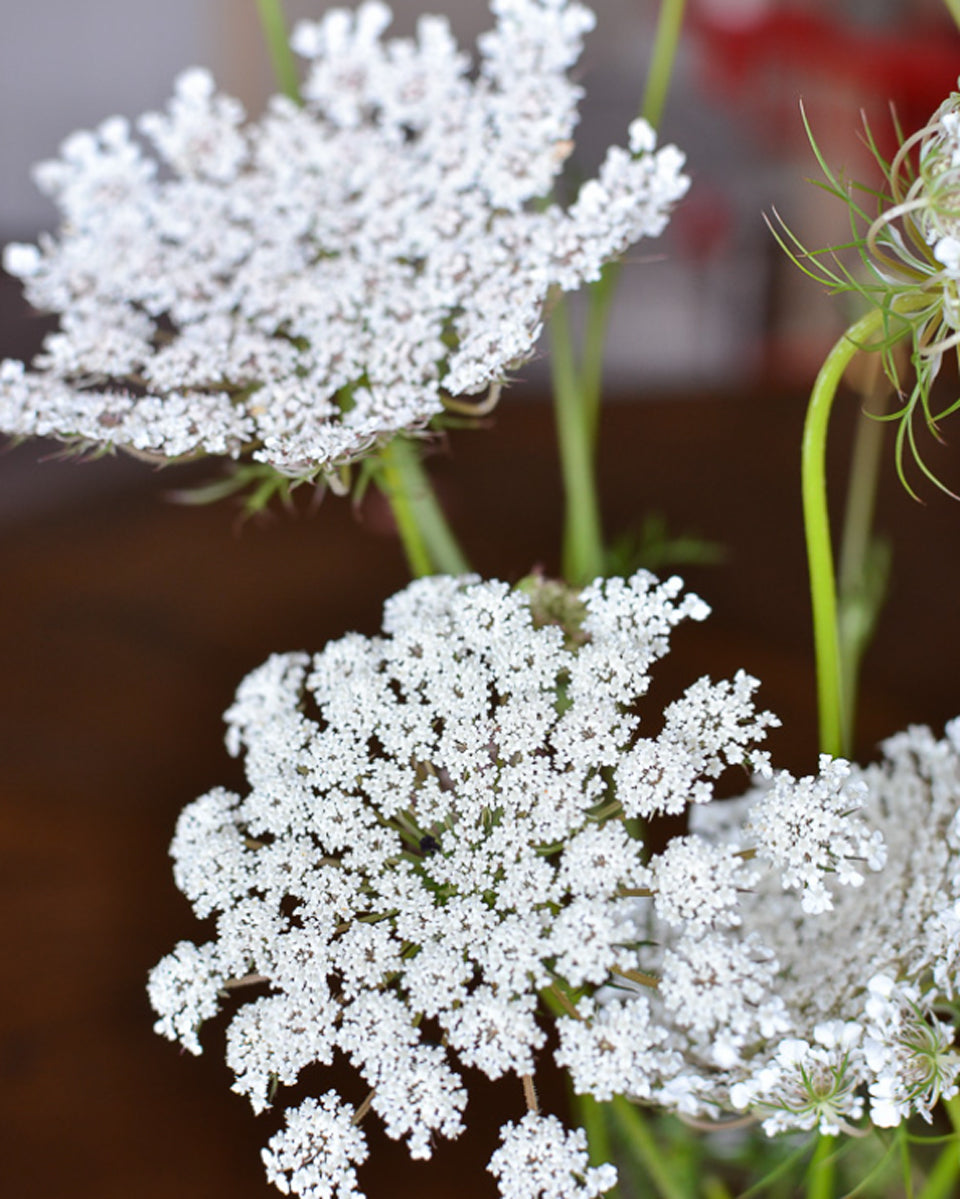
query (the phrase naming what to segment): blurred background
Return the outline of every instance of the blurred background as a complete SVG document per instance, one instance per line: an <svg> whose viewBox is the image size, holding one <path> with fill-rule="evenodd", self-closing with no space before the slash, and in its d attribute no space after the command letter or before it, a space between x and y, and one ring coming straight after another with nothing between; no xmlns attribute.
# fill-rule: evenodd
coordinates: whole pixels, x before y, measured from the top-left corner
<svg viewBox="0 0 960 1199"><path fill-rule="evenodd" d="M147 970L180 939L204 937L173 885L166 850L180 806L213 785L242 786L242 771L223 752L221 717L240 678L273 650L315 648L350 629L375 631L383 598L406 582L406 564L381 508L326 498L319 508L243 525L230 503L196 510L165 503L174 476L122 457L82 465L48 460L57 447L26 443L0 456L0 664L0 903L0 1194L6 1199L270 1199L258 1153L278 1121L230 1094L220 1020L203 1035L208 1051L196 1061L155 1037L143 987ZM669 699L701 673L723 678L742 666L765 681L759 699L785 720L771 742L776 762L799 771L816 765L816 728L797 464L806 392L824 352L847 322L844 311L784 259L762 220L775 209L810 246L845 240L847 210L806 181L818 173L799 118L801 98L827 160L852 178L870 180L860 113L889 148L891 101L906 132L921 126L958 81L960 42L939 0L693 0L661 133L685 149L694 185L664 238L629 257L613 322L599 465L607 530L635 534L649 516L724 552L719 564L654 562L662 570L678 569L715 609L712 620L679 636L657 684ZM163 105L179 69L204 63L255 115L272 86L252 0L83 0L0 0L0 240L32 240L56 215L30 183L30 169L75 129ZM905 496L887 459L878 520L894 544L894 585L867 663L857 752L868 758L878 739L911 721L941 725L957 711L960 504L926 487L923 507ZM452 431L429 464L470 559L480 572L514 580L535 566L557 573L561 502L542 359L532 362L484 429ZM656 0L594 0L599 19L578 72L586 91L578 153L587 172L624 132L639 103L657 8ZM468 1112L471 1133L424 1168L379 1136L364 1184L371 1198L494 1194L484 1167L501 1120L522 1114L519 1088L480 1088ZM31 357L47 325L25 309L14 281L0 277L0 356ZM396 31L409 33L422 6L447 11L464 45L490 22L479 0L395 0ZM849 394L839 407L830 452L834 480L843 476L857 403ZM319 13L321 4L288 0L290 18ZM949 445L932 462L958 477ZM563 1095L547 1081L548 1106L561 1110ZM331 1085L321 1073L305 1081L314 1091Z"/></svg>

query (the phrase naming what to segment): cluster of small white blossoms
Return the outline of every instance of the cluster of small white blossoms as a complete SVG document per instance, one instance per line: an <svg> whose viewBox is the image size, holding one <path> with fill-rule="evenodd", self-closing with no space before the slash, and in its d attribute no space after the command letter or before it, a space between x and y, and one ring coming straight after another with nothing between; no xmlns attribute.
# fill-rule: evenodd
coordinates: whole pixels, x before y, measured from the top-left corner
<svg viewBox="0 0 960 1199"><path fill-rule="evenodd" d="M887 846L883 870L866 874L860 887L834 892L829 908L814 919L794 911L772 880L759 881L741 906L743 934L764 944L778 962L777 992L789 1014L789 1037L757 1057L750 1076L730 1089L734 1106L761 1114L767 1131L817 1127L830 1134L851 1126L867 1110L871 1123L890 1128L916 1112L928 1120L938 1099L956 1094L960 1057L954 1046L960 953L960 720L956 720L938 741L927 728L915 727L885 742L883 761L864 769L846 767L865 796L861 816ZM717 809L696 812L691 824L716 845L726 844L736 824L738 813Z"/></svg>
<svg viewBox="0 0 960 1199"><path fill-rule="evenodd" d="M401 431L421 428L451 400L493 388L534 352L549 292L577 288L638 239L660 235L688 184L681 155L672 145L656 151L652 129L640 119L629 128L629 149L614 147L568 208L546 201L570 151L581 90L567 76L595 19L577 0L490 0L496 26L481 38L475 75L442 16L421 17L415 39L382 39L392 14L379 0L367 0L354 12L338 8L295 29L292 47L309 61L301 105L276 96L259 122L248 122L238 101L217 92L209 72L194 68L181 76L166 112L143 115L138 128L156 152L151 158L119 116L65 141L59 159L39 165L35 178L64 214L60 238L7 246L4 267L23 281L31 304L62 317L30 371L14 359L0 363L0 429L14 435L46 435L171 459L202 453L253 457L291 476L310 476L355 458Z"/></svg>
<svg viewBox="0 0 960 1199"><path fill-rule="evenodd" d="M856 1045L856 1087L873 1086L883 1112L925 1110L952 1082L947 1031L932 1015L924 980L931 969L952 978L960 904L933 906L922 886L936 887L922 854L940 836L928 819L933 791L945 813L958 789L955 752L929 788L902 763L858 776L846 763L824 760L815 779L775 773L757 745L776 718L754 707L755 680L740 672L731 681L698 680L661 712L643 712L652 672L679 621L706 617L703 601L642 571L629 580L599 581L579 593L542 581L518 589L469 577L422 579L387 601L381 637L345 636L315 655L277 654L244 681L227 716L230 753L245 754L248 795L216 789L184 809L172 846L176 881L201 918L215 917L216 935L202 946L184 941L151 972L150 991L160 1033L199 1053L199 1026L239 996L255 996L234 1010L225 1037L235 1087L259 1112L309 1064L347 1058L370 1090L359 1110L332 1091L291 1111L263 1154L269 1176L283 1191L316 1198L352 1195L368 1148L359 1122L371 1109L414 1158L429 1158L436 1137L459 1136L467 1100L462 1068L522 1079L529 1112L507 1123L491 1165L506 1199L589 1199L613 1185L613 1168L588 1166L582 1134L537 1111L532 1082L554 1024L554 1056L579 1092L603 1101L619 1094L684 1113L717 1116L745 1106L764 1118L792 1102L782 1127L810 1127L808 1111L788 1088L804 1078L799 1041L830 1069L851 1038L828 1021L867 1021ZM740 801L714 802L714 783L733 766L767 780ZM880 828L896 825L910 806L917 837L895 845L887 872L865 878L885 858ZM941 1080L917 1083L915 1043L923 1028ZM691 831L663 844L657 818L687 812ZM872 922L853 934L853 913L865 902ZM953 843L943 843L944 876Z"/></svg>

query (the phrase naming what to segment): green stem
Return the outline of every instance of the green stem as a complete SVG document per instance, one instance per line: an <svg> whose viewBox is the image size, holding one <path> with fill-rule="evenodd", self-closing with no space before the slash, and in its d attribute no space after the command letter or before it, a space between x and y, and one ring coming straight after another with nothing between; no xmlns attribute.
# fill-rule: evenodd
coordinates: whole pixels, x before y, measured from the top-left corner
<svg viewBox="0 0 960 1199"><path fill-rule="evenodd" d="M826 439L832 404L845 369L860 348L883 329L884 312L875 308L849 328L832 348L820 370L809 401L802 442L802 483L803 513L812 599L821 752L839 756L849 752L848 734L845 730L842 662L839 640L837 601L826 486Z"/></svg>
<svg viewBox="0 0 960 1199"><path fill-rule="evenodd" d="M836 1138L820 1134L808 1169L805 1193L806 1199L833 1199L835 1188L836 1165L835 1160L835 1148Z"/></svg>
<svg viewBox="0 0 960 1199"><path fill-rule="evenodd" d="M581 361L578 369L566 303L562 298L557 303L551 320L553 389L566 498L566 511L563 550L563 572L569 582L586 583L603 573L604 553L595 479L595 461L604 357L609 315L620 272L619 262L606 265L599 280L590 287ZM686 0L664 0L660 8L641 114L655 129L660 121L674 67Z"/></svg>
<svg viewBox="0 0 960 1199"><path fill-rule="evenodd" d="M945 0L946 7L957 25L960 29L960 0Z"/></svg>
<svg viewBox="0 0 960 1199"><path fill-rule="evenodd" d="M597 1166L614 1162L613 1152L608 1124L603 1106L590 1095L575 1095L571 1098L575 1117L586 1133L587 1137L590 1165ZM616 1199L620 1190L618 1186L604 1193L609 1199Z"/></svg>
<svg viewBox="0 0 960 1199"><path fill-rule="evenodd" d="M420 460L416 444L398 435L382 449L374 477L391 506L412 574L417 578L434 573L463 574L469 572L469 566L448 524Z"/></svg>
<svg viewBox="0 0 960 1199"><path fill-rule="evenodd" d="M610 1105L613 1116L619 1125L625 1139L631 1150L642 1164L654 1188L661 1199L687 1199L686 1190L674 1178L669 1167L660 1154L656 1142L639 1108L623 1096L615 1096Z"/></svg>
<svg viewBox="0 0 960 1199"><path fill-rule="evenodd" d="M257 0L257 6L263 32L278 85L281 91L297 104L301 103L298 72L295 59L290 47L282 0Z"/></svg>
<svg viewBox="0 0 960 1199"><path fill-rule="evenodd" d="M666 100L679 42L686 0L663 0L659 14L645 92L640 114L655 130L659 126ZM960 0L948 0L948 3L960 3Z"/></svg>
<svg viewBox="0 0 960 1199"><path fill-rule="evenodd" d="M958 1181L960 1181L960 1098L955 1097L942 1103L951 1122L955 1135L942 1149L928 1175L925 1183L917 1199L950 1199L958 1193Z"/></svg>
<svg viewBox="0 0 960 1199"><path fill-rule="evenodd" d="M584 332L584 339L580 373L581 400L584 412L585 429L591 453L595 453L598 431L603 369L610 310L620 276L621 266L619 260L606 263L599 278L590 288Z"/></svg>
<svg viewBox="0 0 960 1199"><path fill-rule="evenodd" d="M889 571L889 546L872 533L885 430L885 424L868 413L861 414L857 425L850 467L847 497L839 557L838 602L838 622L844 706L843 716L845 740L852 744L857 704L860 663L873 632L885 596ZM874 358L875 376L872 385L863 391L865 402L876 401L888 387L879 363Z"/></svg>
<svg viewBox="0 0 960 1199"><path fill-rule="evenodd" d="M587 431L591 440L591 446L595 446L598 424L604 354L610 310L619 280L621 263L614 260L605 266L598 281L590 287L580 374L582 401L586 411ZM655 130L659 126L675 64L684 15L686 0L662 0L650 60L650 66L640 114Z"/></svg>
<svg viewBox="0 0 960 1199"><path fill-rule="evenodd" d="M551 375L558 443L566 502L562 563L563 576L570 584L586 584L603 574L603 541L593 455L582 391L576 366L568 309L562 298L554 309L551 322Z"/></svg>

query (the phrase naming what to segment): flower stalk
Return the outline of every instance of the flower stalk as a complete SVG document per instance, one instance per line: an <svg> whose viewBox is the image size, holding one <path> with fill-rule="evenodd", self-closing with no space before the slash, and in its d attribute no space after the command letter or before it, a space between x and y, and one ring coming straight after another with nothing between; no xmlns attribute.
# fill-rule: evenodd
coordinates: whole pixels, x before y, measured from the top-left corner
<svg viewBox="0 0 960 1199"><path fill-rule="evenodd" d="M620 1130L646 1171L655 1193L661 1199L689 1199L686 1189L677 1180L660 1152L657 1142L650 1129L640 1108L622 1095L614 1096L610 1105L613 1117Z"/></svg>
<svg viewBox="0 0 960 1199"><path fill-rule="evenodd" d="M417 445L406 438L396 437L380 452L378 467L374 472L374 478L392 510L405 552L412 576L418 578L437 573L459 575L469 573L469 565L450 527L422 464Z"/></svg>
<svg viewBox="0 0 960 1199"><path fill-rule="evenodd" d="M654 129L659 127L673 74L683 21L686 0L664 0L660 8L648 73L646 88L640 113Z"/></svg>
<svg viewBox="0 0 960 1199"><path fill-rule="evenodd" d="M819 372L810 397L803 433L801 466L803 511L813 615L820 744L821 751L836 756L848 755L851 744L851 698L844 668L845 655L842 649L826 483L826 449L828 425L834 399L845 370L857 352L883 332L886 314L880 309L873 309L848 329L832 348Z"/></svg>
<svg viewBox="0 0 960 1199"><path fill-rule="evenodd" d="M264 39L268 50L277 84L281 92L296 103L301 102L298 72L295 59L289 44L289 35L283 9L282 0L256 0Z"/></svg>
<svg viewBox="0 0 960 1199"><path fill-rule="evenodd" d="M563 576L571 584L583 584L603 574L603 539L594 465L593 439L590 430L590 419L581 382L578 374L567 305L560 303L554 311L551 326L551 371L554 409L566 504L562 559Z"/></svg>
<svg viewBox="0 0 960 1199"><path fill-rule="evenodd" d="M620 261L606 263L597 281L591 285L579 364L575 350L568 307L562 297L556 302L551 319L551 371L558 444L566 501L562 557L564 577L571 583L581 584L605 573L605 551L595 473L595 465L603 368L609 317L620 274ZM686 0L664 0L660 8L640 115L655 129L659 126L676 60Z"/></svg>

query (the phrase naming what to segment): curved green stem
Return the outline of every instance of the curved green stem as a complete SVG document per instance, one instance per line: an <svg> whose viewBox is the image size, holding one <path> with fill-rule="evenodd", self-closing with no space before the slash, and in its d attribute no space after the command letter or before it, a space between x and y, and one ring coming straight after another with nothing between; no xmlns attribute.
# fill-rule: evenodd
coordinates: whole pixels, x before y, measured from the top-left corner
<svg viewBox="0 0 960 1199"><path fill-rule="evenodd" d="M265 39L278 85L281 91L296 103L300 104L299 78L295 59L290 47L287 27L283 9L282 0L257 0L257 7Z"/></svg>
<svg viewBox="0 0 960 1199"><path fill-rule="evenodd" d="M468 573L470 568L449 526L420 460L417 445L408 439L397 436L382 449L374 478L391 507L412 574L417 578L435 573L460 574Z"/></svg>
<svg viewBox="0 0 960 1199"><path fill-rule="evenodd" d="M820 751L834 755L848 754L850 733L844 714L844 688L837 613L837 600L826 486L826 439L832 404L845 369L859 349L882 331L885 314L876 308L851 326L832 348L819 372L811 394L804 427L802 447L802 499L813 614L820 739Z"/></svg>
<svg viewBox="0 0 960 1199"><path fill-rule="evenodd" d="M953 18L959 29L960 29L960 0L945 0L946 7Z"/></svg>

